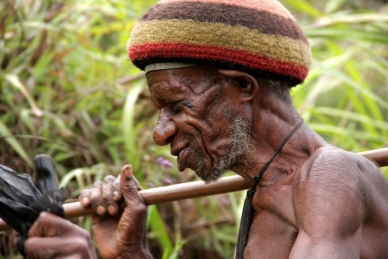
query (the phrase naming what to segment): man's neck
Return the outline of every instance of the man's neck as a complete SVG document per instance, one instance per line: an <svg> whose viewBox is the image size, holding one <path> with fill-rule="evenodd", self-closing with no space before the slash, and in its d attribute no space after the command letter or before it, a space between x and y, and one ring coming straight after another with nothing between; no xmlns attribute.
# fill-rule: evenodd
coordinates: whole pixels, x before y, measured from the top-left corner
<svg viewBox="0 0 388 259"><path fill-rule="evenodd" d="M297 170L318 148L329 145L329 144L305 124L304 124L293 134L274 159L267 169L263 176L262 182L275 183L288 175L296 172ZM299 123L295 119L296 123L282 123L282 126L277 125L272 127L268 125L261 127L261 132L256 136L269 136L254 139L254 145L249 153L245 163L236 166L233 170L234 171L246 179L252 180L262 169L265 165L274 155L279 148L281 144Z"/></svg>

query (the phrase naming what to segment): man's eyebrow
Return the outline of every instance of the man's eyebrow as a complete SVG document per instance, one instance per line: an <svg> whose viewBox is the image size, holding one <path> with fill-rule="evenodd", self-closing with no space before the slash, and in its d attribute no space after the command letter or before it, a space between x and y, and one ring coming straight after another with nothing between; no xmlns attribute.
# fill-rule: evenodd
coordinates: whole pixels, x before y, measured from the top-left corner
<svg viewBox="0 0 388 259"><path fill-rule="evenodd" d="M157 82L153 82L149 85L147 81L147 84L149 88L149 90L150 90L155 87L161 85L161 86L165 86L166 83L163 81L155 81Z"/></svg>
<svg viewBox="0 0 388 259"><path fill-rule="evenodd" d="M150 85L147 84L149 89L150 91L151 89L154 85L158 84L159 83L154 83Z"/></svg>

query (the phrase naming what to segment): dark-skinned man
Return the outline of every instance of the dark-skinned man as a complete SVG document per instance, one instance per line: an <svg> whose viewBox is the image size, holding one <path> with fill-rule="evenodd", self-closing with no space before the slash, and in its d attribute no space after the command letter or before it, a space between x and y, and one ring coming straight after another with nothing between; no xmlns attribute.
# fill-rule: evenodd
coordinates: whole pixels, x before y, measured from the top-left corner
<svg viewBox="0 0 388 259"><path fill-rule="evenodd" d="M244 207L235 258L363 258L367 259L388 258L388 185L378 168L367 159L331 146L305 124L293 106L289 91L291 87L304 82L311 60L307 39L289 12L276 0L198 0L194 1L164 0L152 7L142 16L132 32L128 47L129 56L134 64L145 71L152 101L159 110L159 118L154 131L154 140L159 145L170 145L172 155L177 156L179 170L190 168L206 182L216 181L225 171L231 170L252 182ZM153 258L147 249L146 224L147 208L138 192L142 188L134 177L130 166L125 166L117 179L111 176L95 184L92 190L83 192L80 197L83 207L92 206L100 216L93 216L93 229L98 249L103 258ZM48 213L43 213L31 229L24 248L28 258L96 258L89 234L77 226ZM123 196L126 206L124 211L118 208Z"/></svg>

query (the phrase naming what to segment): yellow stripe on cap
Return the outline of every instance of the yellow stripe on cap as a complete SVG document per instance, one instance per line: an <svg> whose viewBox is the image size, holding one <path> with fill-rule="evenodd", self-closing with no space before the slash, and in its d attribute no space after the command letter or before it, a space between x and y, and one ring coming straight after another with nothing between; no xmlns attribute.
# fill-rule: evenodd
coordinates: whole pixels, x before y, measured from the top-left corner
<svg viewBox="0 0 388 259"><path fill-rule="evenodd" d="M223 47L231 49L245 50L251 52L256 55L268 57L276 60L296 63L309 68L311 61L311 54L309 46L302 41L289 38L284 36L264 34L258 31L241 26L233 26L216 23L200 22L189 20L182 20L176 19L174 20L155 20L138 22L133 29L128 44L133 45L148 43L184 43L200 45L206 45ZM230 35L236 35L231 39Z"/></svg>

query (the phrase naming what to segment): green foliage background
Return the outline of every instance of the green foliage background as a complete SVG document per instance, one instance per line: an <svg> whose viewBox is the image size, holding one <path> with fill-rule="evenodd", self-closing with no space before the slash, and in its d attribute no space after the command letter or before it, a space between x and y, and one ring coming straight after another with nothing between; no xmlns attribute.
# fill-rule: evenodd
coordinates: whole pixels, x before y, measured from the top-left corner
<svg viewBox="0 0 388 259"><path fill-rule="evenodd" d="M143 74L129 62L125 49L130 31L137 19L156 0L2 0L0 4L0 163L22 172L32 173L32 159L36 154L45 153L51 155L56 163L60 184L70 190L71 198L75 199L82 189L89 188L94 181L101 180L107 173L116 175L124 164L131 163L135 169L137 177L144 186L152 187L197 180L192 171L181 172L161 166L155 159L162 157L174 163L175 159L170 156L168 147L157 147L152 140L152 130L157 118L157 111L152 107ZM305 84L292 90L295 105L309 125L331 143L347 150L357 152L388 146L388 7L386 1L363 1L341 0L316 1L300 0L283 0L284 5L296 16L309 39L314 59L310 74ZM156 258L232 258L235 244L242 197L241 192L159 205L150 207L149 226L150 247ZM0 258L18 258L17 253L9 247L13 232L5 232L0 235ZM90 219L81 218L74 221L90 230ZM383 173L388 177L388 169L382 169Z"/></svg>

